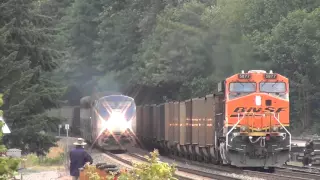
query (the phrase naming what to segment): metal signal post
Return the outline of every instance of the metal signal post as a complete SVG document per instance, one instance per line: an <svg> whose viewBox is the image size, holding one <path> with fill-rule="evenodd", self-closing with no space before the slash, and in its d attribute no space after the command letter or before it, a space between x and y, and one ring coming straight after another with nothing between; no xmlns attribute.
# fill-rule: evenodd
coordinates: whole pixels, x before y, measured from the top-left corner
<svg viewBox="0 0 320 180"><path fill-rule="evenodd" d="M59 132L58 136L60 137L60 133L62 126L63 125L59 124Z"/></svg>
<svg viewBox="0 0 320 180"><path fill-rule="evenodd" d="M69 124L65 124L66 133L67 139L67 153L68 151L69 145L68 138Z"/></svg>
<svg viewBox="0 0 320 180"><path fill-rule="evenodd" d="M68 136L69 128L69 124L65 124L66 136L67 140L66 138L67 141L66 146L66 166L69 167L69 163L67 162L69 162L69 158L68 154L69 150L69 136L68 138L69 134Z"/></svg>

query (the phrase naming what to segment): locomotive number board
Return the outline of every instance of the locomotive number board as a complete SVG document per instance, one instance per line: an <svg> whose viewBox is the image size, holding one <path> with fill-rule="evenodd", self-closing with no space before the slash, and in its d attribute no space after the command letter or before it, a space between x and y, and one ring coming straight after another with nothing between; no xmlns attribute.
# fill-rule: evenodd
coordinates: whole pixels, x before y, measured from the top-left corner
<svg viewBox="0 0 320 180"><path fill-rule="evenodd" d="M251 75L249 74L238 74L238 78L241 79L250 79Z"/></svg>
<svg viewBox="0 0 320 180"><path fill-rule="evenodd" d="M276 79L277 78L277 74L265 74L265 79Z"/></svg>

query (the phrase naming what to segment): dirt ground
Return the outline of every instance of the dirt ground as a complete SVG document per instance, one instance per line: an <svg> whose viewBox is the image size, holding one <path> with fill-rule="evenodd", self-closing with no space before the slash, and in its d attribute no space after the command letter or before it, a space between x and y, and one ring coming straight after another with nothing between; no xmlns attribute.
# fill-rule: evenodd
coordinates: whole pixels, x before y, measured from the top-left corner
<svg viewBox="0 0 320 180"><path fill-rule="evenodd" d="M44 180L48 179L48 180L52 179L63 180L72 180L72 178L69 174L69 170L67 169L66 164L64 164L60 166L56 166L48 167L49 166L43 167L31 167L24 170L23 177L24 180L31 180L40 179ZM65 153L66 151L67 141L65 137L62 137L57 143L57 145L59 146L50 148L49 152L47 155L48 157L53 158L58 157L61 153ZM72 144L75 140L77 138L72 138L71 136L68 140L69 147L69 151L71 147L72 149ZM30 172L28 174L28 171L32 171Z"/></svg>

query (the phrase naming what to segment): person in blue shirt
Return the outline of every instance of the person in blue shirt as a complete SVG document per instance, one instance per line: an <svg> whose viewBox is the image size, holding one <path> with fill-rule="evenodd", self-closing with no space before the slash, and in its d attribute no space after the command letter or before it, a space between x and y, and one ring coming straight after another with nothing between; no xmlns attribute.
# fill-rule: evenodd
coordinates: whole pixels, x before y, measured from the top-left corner
<svg viewBox="0 0 320 180"><path fill-rule="evenodd" d="M70 174L73 178L73 180L78 180L80 175L79 168L82 168L85 164L89 163L92 164L93 162L93 160L91 156L85 151L84 147L87 143L84 142L84 139L80 138L79 137L75 143L73 143L75 146L75 148L70 151Z"/></svg>

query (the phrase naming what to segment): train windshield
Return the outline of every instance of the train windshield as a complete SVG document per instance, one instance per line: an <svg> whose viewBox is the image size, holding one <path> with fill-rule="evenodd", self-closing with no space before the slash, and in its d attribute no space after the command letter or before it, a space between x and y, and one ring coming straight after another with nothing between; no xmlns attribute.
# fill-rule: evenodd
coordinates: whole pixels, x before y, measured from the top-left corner
<svg viewBox="0 0 320 180"><path fill-rule="evenodd" d="M105 117L109 115L114 110L121 110L124 114L125 112L125 116L130 119L131 117L135 115L136 106L134 100L128 97L124 96L109 96L101 98L98 102L96 107L99 113L102 117Z"/></svg>
<svg viewBox="0 0 320 180"><path fill-rule="evenodd" d="M233 82L231 83L230 83L229 87L229 91L231 92L235 92L239 93L243 92L246 93L255 92L256 90L256 83L250 82Z"/></svg>
<svg viewBox="0 0 320 180"><path fill-rule="evenodd" d="M131 105L132 104L134 104L134 100L126 96L109 96L105 97L99 100L102 103L108 106L110 107L108 108L115 109L122 109Z"/></svg>
<svg viewBox="0 0 320 180"><path fill-rule="evenodd" d="M274 93L282 93L286 92L286 84L283 82L261 82L260 85L260 90L261 92Z"/></svg>

